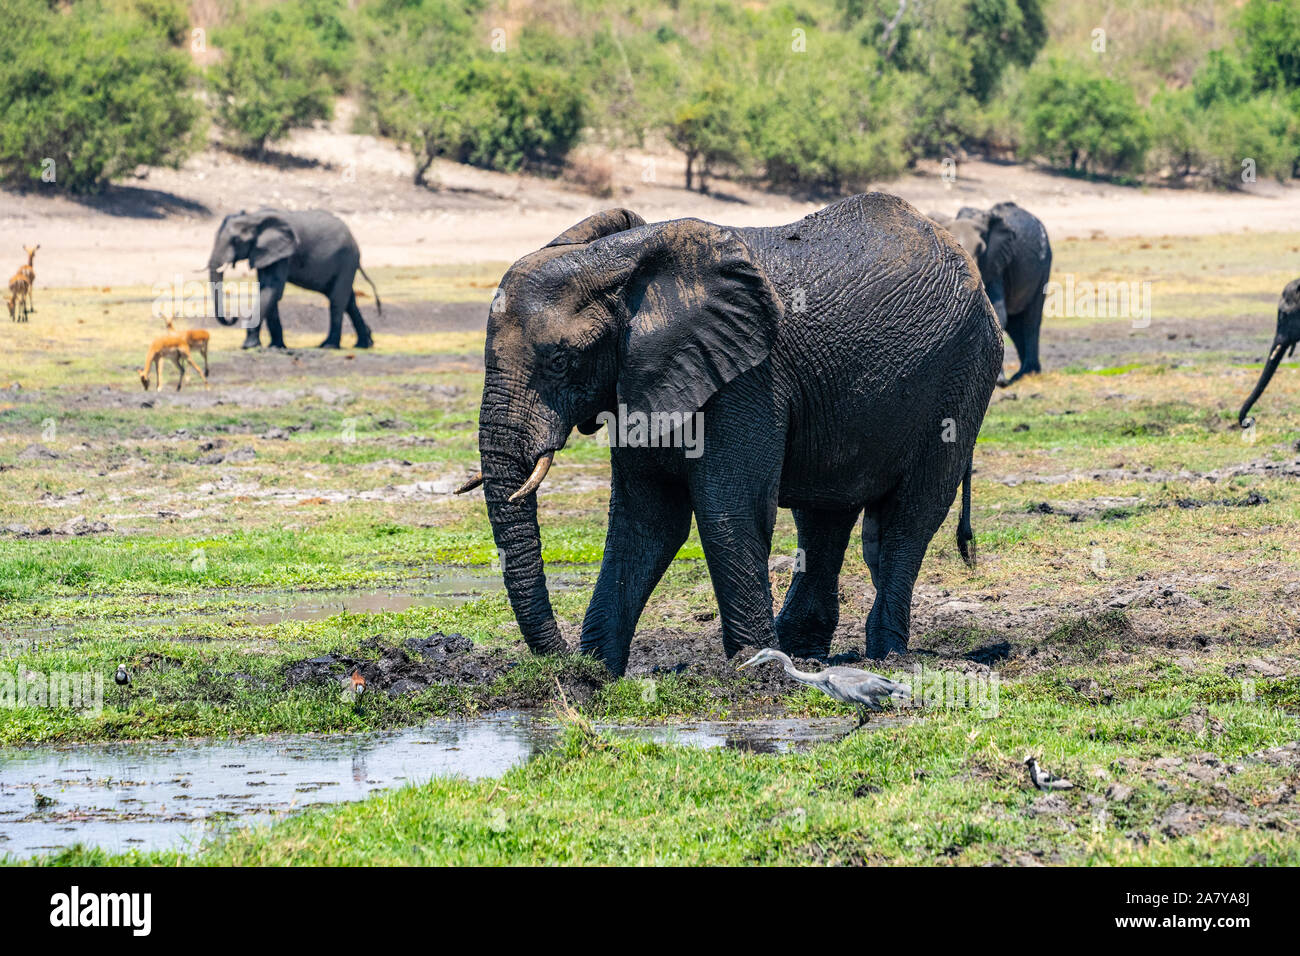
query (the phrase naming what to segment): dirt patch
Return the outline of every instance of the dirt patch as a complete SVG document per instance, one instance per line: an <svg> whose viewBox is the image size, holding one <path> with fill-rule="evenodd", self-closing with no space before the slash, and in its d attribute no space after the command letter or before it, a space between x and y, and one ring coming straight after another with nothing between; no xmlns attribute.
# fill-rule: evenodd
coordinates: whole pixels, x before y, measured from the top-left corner
<svg viewBox="0 0 1300 956"><path fill-rule="evenodd" d="M459 692L452 706L460 711L523 710L549 707L557 699L556 680L571 704L587 704L612 678L597 661L577 655L563 658L556 672L520 671L528 659L524 649L484 649L461 635L436 632L427 637L410 639L396 646L379 637L362 642L357 655L334 653L288 663L284 670L286 685L342 686L355 668L365 678L368 690L396 697L435 689ZM753 712L773 713L776 700L798 687L778 666L770 665L737 673L736 666L758 650L749 648L730 660L723 655L720 630L710 634L686 634L666 628L638 634L633 644L626 676L633 679L655 679L673 675L712 701ZM817 670L826 663L798 658L795 663L801 670ZM839 649L844 659L857 659L846 636Z"/></svg>

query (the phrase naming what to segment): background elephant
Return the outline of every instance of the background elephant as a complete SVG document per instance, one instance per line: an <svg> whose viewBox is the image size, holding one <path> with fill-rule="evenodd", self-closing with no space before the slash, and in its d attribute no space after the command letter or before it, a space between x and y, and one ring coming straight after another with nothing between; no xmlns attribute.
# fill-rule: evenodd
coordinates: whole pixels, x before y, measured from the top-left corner
<svg viewBox="0 0 1300 956"><path fill-rule="evenodd" d="M1011 202L1003 202L986 211L964 206L955 220L940 216L931 216L952 233L977 262L986 291L1001 326L1014 343L1021 366L1010 379L999 376L999 385L1008 385L1026 374L1040 372L1039 336L1047 285L1050 275L1052 254L1046 230L1040 220Z"/></svg>
<svg viewBox="0 0 1300 956"><path fill-rule="evenodd" d="M862 547L877 593L866 624L866 651L876 659L907 646L913 585L926 550L965 478L960 543L967 550L971 452L1002 361L1002 335L972 267L952 237L894 196L871 194L842 200L789 226L733 229L689 219L647 225L631 211L611 210L589 218L510 267L489 312L479 439L482 483L512 607L527 644L538 653L566 648L551 609L541 556L535 490L575 426L588 435L601 425L598 415L663 415L639 444L611 433L611 495L604 559L582 629L581 648L621 675L638 618L651 592L685 540L695 517L721 614L724 651L776 643L794 655L826 656L839 614L838 575L853 526L862 517ZM774 622L767 566L777 506L792 508L804 561ZM702 453L668 445L684 434L671 415L702 422Z"/></svg>
<svg viewBox="0 0 1300 956"><path fill-rule="evenodd" d="M249 324L243 348L260 347L260 326L265 323L272 348L284 348L278 305L286 282L323 294L329 299L329 332L321 348L340 348L343 312L347 312L357 336L356 348L370 348L374 341L358 307L352 283L359 270L374 291L378 313L382 316L382 306L373 283L361 268L359 248L347 226L333 214L321 210L291 211L263 208L250 213L244 211L226 216L217 232L208 266L218 322L230 326L247 317L226 316L220 285L222 269L245 258L257 273L260 290L258 322Z"/></svg>
<svg viewBox="0 0 1300 956"><path fill-rule="evenodd" d="M1276 371L1289 345L1292 356L1300 339L1300 279L1295 279L1286 286L1279 301L1276 332L1269 355L1256 385L1239 412L1239 426L1249 428L1255 420L1247 417L1249 411L1262 394Z"/></svg>

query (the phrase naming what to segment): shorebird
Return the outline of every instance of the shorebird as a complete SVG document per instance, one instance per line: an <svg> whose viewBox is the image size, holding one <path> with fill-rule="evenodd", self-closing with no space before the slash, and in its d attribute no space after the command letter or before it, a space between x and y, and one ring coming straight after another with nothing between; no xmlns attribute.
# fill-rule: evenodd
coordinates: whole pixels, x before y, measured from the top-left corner
<svg viewBox="0 0 1300 956"><path fill-rule="evenodd" d="M1070 780L1057 777L1049 771L1039 766L1033 756L1025 756L1024 763L1031 782L1037 789L1045 791L1071 789L1074 785Z"/></svg>
<svg viewBox="0 0 1300 956"><path fill-rule="evenodd" d="M805 673L796 670L789 656L778 650L768 648L762 650L752 658L740 665L738 669L769 661L779 661L787 674L796 680L819 689L836 700L879 712L885 699L903 700L910 696L911 688L869 671L857 668L842 666L829 667L821 671ZM866 710L859 709L859 727L864 724L867 717Z"/></svg>

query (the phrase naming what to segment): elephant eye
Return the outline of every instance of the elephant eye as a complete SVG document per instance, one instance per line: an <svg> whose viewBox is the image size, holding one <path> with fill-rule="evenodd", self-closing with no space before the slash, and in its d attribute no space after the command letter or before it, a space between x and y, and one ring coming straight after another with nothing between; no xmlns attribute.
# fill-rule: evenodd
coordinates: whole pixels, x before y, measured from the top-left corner
<svg viewBox="0 0 1300 956"><path fill-rule="evenodd" d="M568 354L564 351L557 351L552 354L547 362L547 367L550 372L555 373L563 373L568 369L569 363L569 359Z"/></svg>

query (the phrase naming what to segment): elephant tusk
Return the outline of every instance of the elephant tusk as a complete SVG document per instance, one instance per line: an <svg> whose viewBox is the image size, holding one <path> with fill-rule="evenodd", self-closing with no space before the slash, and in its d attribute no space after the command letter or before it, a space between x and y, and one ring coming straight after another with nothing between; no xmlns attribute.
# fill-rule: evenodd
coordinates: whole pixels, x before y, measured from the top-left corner
<svg viewBox="0 0 1300 956"><path fill-rule="evenodd" d="M483 482L483 477L481 471L470 478L456 489L452 494L459 495L468 492L480 486Z"/></svg>
<svg viewBox="0 0 1300 956"><path fill-rule="evenodd" d="M554 457L554 452L548 452L538 460L532 473L528 479L508 500L513 503L535 492L542 482L548 472Z"/></svg>

